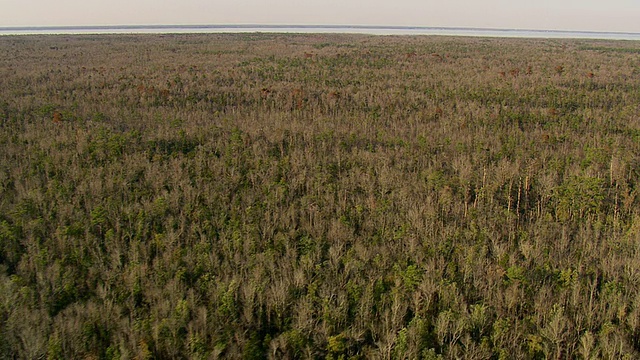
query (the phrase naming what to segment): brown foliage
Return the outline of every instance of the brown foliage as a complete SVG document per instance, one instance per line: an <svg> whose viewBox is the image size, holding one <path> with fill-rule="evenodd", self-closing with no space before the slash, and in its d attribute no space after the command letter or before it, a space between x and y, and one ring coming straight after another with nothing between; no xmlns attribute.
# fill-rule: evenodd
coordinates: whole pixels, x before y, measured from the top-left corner
<svg viewBox="0 0 640 360"><path fill-rule="evenodd" d="M62 114L60 112L56 111L53 115L53 119L52 119L54 123L59 124L62 122Z"/></svg>
<svg viewBox="0 0 640 360"><path fill-rule="evenodd" d="M301 88L296 88L291 91L291 98L292 102L296 109L302 109L304 105L304 103L306 99L304 90Z"/></svg>

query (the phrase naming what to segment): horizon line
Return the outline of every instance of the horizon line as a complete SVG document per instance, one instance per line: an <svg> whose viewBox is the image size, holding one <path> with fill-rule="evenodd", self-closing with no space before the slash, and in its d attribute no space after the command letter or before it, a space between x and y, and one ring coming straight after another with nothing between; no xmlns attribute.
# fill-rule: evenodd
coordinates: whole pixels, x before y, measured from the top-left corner
<svg viewBox="0 0 640 360"><path fill-rule="evenodd" d="M249 29L253 28L264 29L311 29L315 28L322 29L350 29L373 30L450 30L520 32L549 33L567 33L600 34L640 35L640 32L624 31L571 30L537 29L477 27L443 26L387 25L347 25L341 24L335 25L323 24L319 25L305 24L150 24L146 25L138 24L125 24L123 25L57 25L35 26L0 26L0 31L48 30L75 30L79 29L88 30L98 30L121 29L125 30L146 29L156 30L169 29Z"/></svg>

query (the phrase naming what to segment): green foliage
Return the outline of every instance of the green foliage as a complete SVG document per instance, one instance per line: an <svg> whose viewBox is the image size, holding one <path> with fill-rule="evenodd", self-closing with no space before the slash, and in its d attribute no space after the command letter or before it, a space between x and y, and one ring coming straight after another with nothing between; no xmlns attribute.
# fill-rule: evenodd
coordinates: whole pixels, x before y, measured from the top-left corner
<svg viewBox="0 0 640 360"><path fill-rule="evenodd" d="M599 178L585 177L580 177L576 176L567 180L558 186L555 192L556 210L556 215L558 219L566 221L575 217L582 218L589 215L598 215L604 208L603 200L605 199L604 180Z"/></svg>

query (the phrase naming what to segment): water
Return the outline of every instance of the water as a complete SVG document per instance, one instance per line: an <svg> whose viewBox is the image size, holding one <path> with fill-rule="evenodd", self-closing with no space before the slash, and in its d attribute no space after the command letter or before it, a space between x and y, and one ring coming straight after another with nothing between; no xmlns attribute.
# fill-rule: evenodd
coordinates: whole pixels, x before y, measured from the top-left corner
<svg viewBox="0 0 640 360"><path fill-rule="evenodd" d="M627 40L640 40L640 33L615 32L573 31L547 30L493 29L465 28L425 27L391 26L374 26L290 25L153 25L133 25L129 26L90 26L86 27L74 26L44 27L0 27L0 35L53 34L154 34L177 33L331 33L345 33L383 35L435 35L458 36L494 37L537 38L552 38L556 39L565 38L592 39Z"/></svg>

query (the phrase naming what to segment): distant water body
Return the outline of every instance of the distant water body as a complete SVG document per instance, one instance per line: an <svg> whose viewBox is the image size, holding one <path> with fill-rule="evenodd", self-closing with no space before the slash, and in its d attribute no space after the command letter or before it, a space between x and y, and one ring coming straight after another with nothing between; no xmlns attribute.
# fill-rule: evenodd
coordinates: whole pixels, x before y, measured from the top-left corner
<svg viewBox="0 0 640 360"><path fill-rule="evenodd" d="M389 26L365 26L303 25L133 25L129 26L89 26L85 27L75 26L39 27L0 27L0 35L55 34L138 34L213 33L340 33L386 35L431 35L454 36L496 37L531 38L550 38L559 39L563 38L586 39L635 40L640 40L640 33L619 32L540 30L500 29L465 28Z"/></svg>

